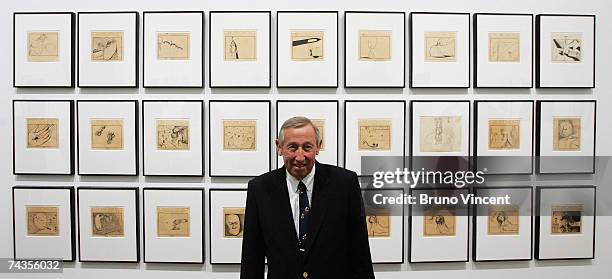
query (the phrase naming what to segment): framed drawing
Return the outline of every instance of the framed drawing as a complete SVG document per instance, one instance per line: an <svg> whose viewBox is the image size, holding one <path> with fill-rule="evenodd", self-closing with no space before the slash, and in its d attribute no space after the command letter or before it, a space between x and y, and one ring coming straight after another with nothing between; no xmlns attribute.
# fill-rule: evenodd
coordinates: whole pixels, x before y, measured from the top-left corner
<svg viewBox="0 0 612 279"><path fill-rule="evenodd" d="M534 105L533 101L495 100L497 101L474 101L474 107L474 167L475 171L482 171L486 174L533 174L533 117Z"/></svg>
<svg viewBox="0 0 612 279"><path fill-rule="evenodd" d="M578 173L595 174L595 167L596 111L596 100L556 100L554 101L537 101L536 106L536 153L537 173L541 174Z"/></svg>
<svg viewBox="0 0 612 279"><path fill-rule="evenodd" d="M76 246L75 242L76 236L74 212L74 187L18 186L12 188L13 194L13 255L14 259L61 259L66 262L75 261L76 253Z"/></svg>
<svg viewBox="0 0 612 279"><path fill-rule="evenodd" d="M409 58L410 64L409 76L411 88L470 88L470 13L465 13L410 12L410 54Z"/></svg>
<svg viewBox="0 0 612 279"><path fill-rule="evenodd" d="M77 187L77 202L79 234L79 262L113 262L136 263L140 261L140 229L138 188L126 187Z"/></svg>
<svg viewBox="0 0 612 279"><path fill-rule="evenodd" d="M532 212L533 208L532 186L498 187L489 187L479 186L474 188L474 193L476 197L500 197L509 196L509 204L499 205L487 205L481 204L473 206L473 229L472 256L473 260L478 262L491 261L509 261L532 260L532 239L533 231Z"/></svg>
<svg viewBox="0 0 612 279"><path fill-rule="evenodd" d="M339 117L338 113L339 102L336 100L307 101L295 100L279 100L276 104L276 132L274 138L277 139L280 129L285 121L290 118L299 115L308 117L319 130L323 143L317 156L317 161L333 165L338 165L338 149L339 141L338 137ZM277 166L280 167L284 164L282 156L277 156Z"/></svg>
<svg viewBox="0 0 612 279"><path fill-rule="evenodd" d="M406 104L404 100L391 100L389 101L346 101L344 105L344 137L345 141L344 152L344 167L355 172L360 176L370 176L376 171L382 170L386 171L404 167L405 140Z"/></svg>
<svg viewBox="0 0 612 279"><path fill-rule="evenodd" d="M371 254L373 263L396 264L404 263L404 205L377 205L376 202L386 197L396 197L405 195L403 188L383 188L379 189L371 188L366 189L362 189L362 194L364 203L365 217Z"/></svg>
<svg viewBox="0 0 612 279"><path fill-rule="evenodd" d="M469 167L470 143L470 128L471 106L469 101L413 101L410 103L411 119L410 125L411 143L410 154L412 170L421 170L421 168L428 170L454 171L461 170L467 170Z"/></svg>
<svg viewBox="0 0 612 279"><path fill-rule="evenodd" d="M143 87L148 88L160 87L173 88L191 87L198 88L203 88L204 62L204 54L203 50L204 40L204 11L179 11L175 12L145 11L143 16Z"/></svg>
<svg viewBox="0 0 612 279"><path fill-rule="evenodd" d="M144 263L204 263L204 188L156 188L144 187L143 192L143 223Z"/></svg>
<svg viewBox="0 0 612 279"><path fill-rule="evenodd" d="M138 68L139 16L138 12L78 12L78 61L77 86L84 88L103 88L107 87L128 88L138 88Z"/></svg>
<svg viewBox="0 0 612 279"><path fill-rule="evenodd" d="M204 140L204 128L203 115L204 105L202 100L164 101L143 100L142 104L143 132L143 167L145 176L203 176Z"/></svg>
<svg viewBox="0 0 612 279"><path fill-rule="evenodd" d="M13 17L13 87L74 87L74 31L76 19L75 14L71 12L14 12Z"/></svg>
<svg viewBox="0 0 612 279"><path fill-rule="evenodd" d="M473 15L474 35L474 87L479 88L533 88L533 62L533 14L509 14L477 13Z"/></svg>
<svg viewBox="0 0 612 279"><path fill-rule="evenodd" d="M338 88L338 11L279 11L277 17L276 75L277 87L325 87Z"/></svg>
<svg viewBox="0 0 612 279"><path fill-rule="evenodd" d="M210 264L240 264L241 260L242 238L244 225L244 221L247 191L246 189L217 189L211 188L209 191L209 215L210 225L209 229L210 243Z"/></svg>
<svg viewBox="0 0 612 279"><path fill-rule="evenodd" d="M349 88L369 87L382 88L405 88L405 27L406 23L405 12L360 12L346 11L344 18L344 41L345 45L344 62L344 87Z"/></svg>
<svg viewBox="0 0 612 279"><path fill-rule="evenodd" d="M418 204L410 205L409 238L410 244L409 259L409 263L457 262L465 262L469 261L468 253L469 231L469 207L461 203L454 205L422 205ZM454 197L460 199L460 195L466 195L470 192L468 188L447 188L435 187L433 188L411 188L409 192L411 196L416 196L425 195L430 198L435 197Z"/></svg>
<svg viewBox="0 0 612 279"><path fill-rule="evenodd" d="M267 88L271 87L271 11L251 11L247 12L229 11L211 11L210 16L209 33L210 37L209 44L209 84L210 88L237 87L255 88L256 87Z"/></svg>
<svg viewBox="0 0 612 279"><path fill-rule="evenodd" d="M596 186L562 186L550 187L538 186L536 190L536 234L535 259L540 260L592 259L594 259L595 242Z"/></svg>
<svg viewBox="0 0 612 279"><path fill-rule="evenodd" d="M540 14L536 18L536 87L541 88L595 88L595 47L596 43L595 22L595 15Z"/></svg>
<svg viewBox="0 0 612 279"><path fill-rule="evenodd" d="M74 144L72 139L74 127L73 123L74 115L74 102L66 100L13 100L13 174L18 175L43 174L50 175L74 175L74 158L73 154Z"/></svg>
<svg viewBox="0 0 612 279"><path fill-rule="evenodd" d="M209 148L210 152L209 163L209 176L214 177L254 177L271 170L272 160L270 148L272 144L270 124L271 106L270 101L264 100L232 101L212 100L209 104Z"/></svg>
<svg viewBox="0 0 612 279"><path fill-rule="evenodd" d="M138 101L90 101L78 100L77 105L77 137L78 171L79 175L138 175Z"/></svg>

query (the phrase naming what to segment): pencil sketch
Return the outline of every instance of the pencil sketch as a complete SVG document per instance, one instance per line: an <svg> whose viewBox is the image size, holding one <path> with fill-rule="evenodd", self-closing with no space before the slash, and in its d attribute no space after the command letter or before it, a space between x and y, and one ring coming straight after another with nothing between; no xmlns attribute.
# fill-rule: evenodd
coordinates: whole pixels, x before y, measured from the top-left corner
<svg viewBox="0 0 612 279"><path fill-rule="evenodd" d="M95 62L123 61L123 51L124 47L123 43L124 33L123 31L110 31L106 32L91 32L91 60Z"/></svg>
<svg viewBox="0 0 612 279"><path fill-rule="evenodd" d="M452 62L456 61L456 38L457 32L451 31L433 31L431 32L425 32L425 61L430 62Z"/></svg>
<svg viewBox="0 0 612 279"><path fill-rule="evenodd" d="M564 204L560 205L552 205L551 222L551 234L577 234L582 233L582 219L583 205L579 204Z"/></svg>
<svg viewBox="0 0 612 279"><path fill-rule="evenodd" d="M581 118L577 117L553 117L553 151L580 151L581 147Z"/></svg>
<svg viewBox="0 0 612 279"><path fill-rule="evenodd" d="M368 61L384 61L391 60L391 39L392 31L382 30L359 30L359 60Z"/></svg>
<svg viewBox="0 0 612 279"><path fill-rule="evenodd" d="M91 119L91 148L94 150L123 150L123 119Z"/></svg>
<svg viewBox="0 0 612 279"><path fill-rule="evenodd" d="M456 213L454 208L433 207L429 207L425 209L423 214L424 224L423 226L424 230L424 236L432 236L436 237L441 236L456 236Z"/></svg>
<svg viewBox="0 0 612 279"><path fill-rule="evenodd" d="M162 237L190 237L190 207L157 207L157 236Z"/></svg>
<svg viewBox="0 0 612 279"><path fill-rule="evenodd" d="M244 220L245 208L223 208L224 220L224 238L242 238L243 234Z"/></svg>
<svg viewBox="0 0 612 279"><path fill-rule="evenodd" d="M179 33L161 32L157 32L157 58L160 60L189 60L190 34L186 32Z"/></svg>
<svg viewBox="0 0 612 279"><path fill-rule="evenodd" d="M229 61L239 61L241 60L252 61L257 59L257 34L257 30L224 30L224 60Z"/></svg>
<svg viewBox="0 0 612 279"><path fill-rule="evenodd" d="M58 214L59 210L59 206L26 206L27 216L27 235L32 236L59 236L59 216Z"/></svg>
<svg viewBox="0 0 612 279"><path fill-rule="evenodd" d="M29 118L25 121L27 122L27 148L42 148L51 149L59 147L59 137L58 130L59 119L55 118Z"/></svg>
<svg viewBox="0 0 612 279"><path fill-rule="evenodd" d="M156 123L157 131L157 150L190 150L189 125L189 120L175 119L158 119Z"/></svg>
<svg viewBox="0 0 612 279"><path fill-rule="evenodd" d="M520 62L520 33L516 32L488 32L489 52L489 62Z"/></svg>
<svg viewBox="0 0 612 279"><path fill-rule="evenodd" d="M581 52L582 44L582 33L562 33L553 32L551 35L551 45L552 63L578 63L582 62Z"/></svg>
<svg viewBox="0 0 612 279"><path fill-rule="evenodd" d="M366 216L365 216L367 228L368 236L371 237L390 237L390 219L389 217L390 213L388 209L384 208L366 208Z"/></svg>
<svg viewBox="0 0 612 279"><path fill-rule="evenodd" d="M368 150L372 151L391 150L391 137L392 123L391 119L358 119L358 127L359 131L358 138L358 150Z"/></svg>
<svg viewBox="0 0 612 279"><path fill-rule="evenodd" d="M28 32L27 35L28 47L27 51L28 55L28 61L33 62L50 62L59 60L59 32L43 31L38 32Z"/></svg>
<svg viewBox="0 0 612 279"><path fill-rule="evenodd" d="M461 136L461 124L462 116L420 116L420 152L460 152L462 140Z"/></svg>
<svg viewBox="0 0 612 279"><path fill-rule="evenodd" d="M488 138L489 143L488 146L489 150L513 150L520 149L520 119L489 119L488 125L489 127L489 140Z"/></svg>
<svg viewBox="0 0 612 279"><path fill-rule="evenodd" d="M223 151L256 151L256 130L257 120L223 120Z"/></svg>
<svg viewBox="0 0 612 279"><path fill-rule="evenodd" d="M311 121L318 130L320 135L321 143L321 147L320 145L319 151L323 151L325 147L325 143L324 145L325 139L325 120L323 119L311 119Z"/></svg>
<svg viewBox="0 0 612 279"><path fill-rule="evenodd" d="M490 205L488 208L488 235L519 235L519 206L515 205Z"/></svg>
<svg viewBox="0 0 612 279"><path fill-rule="evenodd" d="M291 31L291 60L302 61L324 60L323 51L324 35L324 31L314 30L302 30L298 31Z"/></svg>
<svg viewBox="0 0 612 279"><path fill-rule="evenodd" d="M91 207L92 235L92 236L111 237L120 237L124 236L124 209L121 207Z"/></svg>

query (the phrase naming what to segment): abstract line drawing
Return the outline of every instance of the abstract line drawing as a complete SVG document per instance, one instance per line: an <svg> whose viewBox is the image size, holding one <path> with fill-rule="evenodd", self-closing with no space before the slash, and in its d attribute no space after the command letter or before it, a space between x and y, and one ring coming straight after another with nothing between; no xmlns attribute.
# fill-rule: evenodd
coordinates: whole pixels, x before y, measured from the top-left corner
<svg viewBox="0 0 612 279"><path fill-rule="evenodd" d="M366 208L366 214L365 218L367 227L368 237L390 237L390 213L388 209L384 208Z"/></svg>
<svg viewBox="0 0 612 279"><path fill-rule="evenodd" d="M489 52L489 62L520 62L520 33L516 32L488 32Z"/></svg>
<svg viewBox="0 0 612 279"><path fill-rule="evenodd" d="M50 149L59 147L59 142L58 127L59 119L55 118L29 118L26 120L27 124L27 148L45 148Z"/></svg>
<svg viewBox="0 0 612 279"><path fill-rule="evenodd" d="M324 60L323 51L324 35L324 31L312 30L302 30L298 31L291 31L291 59L297 61L305 61Z"/></svg>
<svg viewBox="0 0 612 279"><path fill-rule="evenodd" d="M60 208L56 206L26 206L27 216L27 234L30 236L59 236L59 218L58 213Z"/></svg>
<svg viewBox="0 0 612 279"><path fill-rule="evenodd" d="M489 150L513 150L520 149L520 119L490 119L488 123L489 127L489 133L488 146Z"/></svg>
<svg viewBox="0 0 612 279"><path fill-rule="evenodd" d="M257 59L256 44L257 46L257 34L256 30L224 30L224 60L229 61L238 61L242 60L249 61L253 61Z"/></svg>
<svg viewBox="0 0 612 279"><path fill-rule="evenodd" d="M420 152L461 152L461 122L462 116L420 116Z"/></svg>
<svg viewBox="0 0 612 279"><path fill-rule="evenodd" d="M50 62L59 60L59 32L42 31L40 32L27 32L28 48L28 61L33 62Z"/></svg>
<svg viewBox="0 0 612 279"><path fill-rule="evenodd" d="M583 205L579 204L564 204L562 205L553 205L551 215L551 234L578 234L582 233L582 221Z"/></svg>
<svg viewBox="0 0 612 279"><path fill-rule="evenodd" d="M189 60L189 54L190 34L185 32L180 33L158 32L157 35L157 58L160 60Z"/></svg>
<svg viewBox="0 0 612 279"><path fill-rule="evenodd" d="M92 236L113 237L120 237L124 236L124 209L121 207L91 207Z"/></svg>
<svg viewBox="0 0 612 279"><path fill-rule="evenodd" d="M257 120L223 120L223 151L256 151L256 128Z"/></svg>
<svg viewBox="0 0 612 279"><path fill-rule="evenodd" d="M223 213L224 219L223 217L224 237L227 238L242 238L243 234L244 223L245 209L243 208L223 208Z"/></svg>
<svg viewBox="0 0 612 279"><path fill-rule="evenodd" d="M581 118L577 117L553 117L553 151L580 151L581 147Z"/></svg>
<svg viewBox="0 0 612 279"><path fill-rule="evenodd" d="M490 205L488 209L488 235L519 235L519 207L516 205Z"/></svg>
<svg viewBox="0 0 612 279"><path fill-rule="evenodd" d="M423 215L424 223L423 227L424 229L424 236L431 236L435 237L444 236L456 236L456 213L454 208L430 207L425 208Z"/></svg>
<svg viewBox="0 0 612 279"><path fill-rule="evenodd" d="M320 135L321 141L321 145L319 149L319 151L324 151L325 147L325 120L323 119L311 119L311 121L318 130Z"/></svg>
<svg viewBox="0 0 612 279"><path fill-rule="evenodd" d="M457 32L445 31L439 32L438 30L433 32L425 32L425 61L432 62L452 62L456 61L456 42Z"/></svg>
<svg viewBox="0 0 612 279"><path fill-rule="evenodd" d="M378 151L387 150L391 150L391 137L392 123L391 119L359 119L358 122L359 135L358 136L358 150Z"/></svg>
<svg viewBox="0 0 612 279"><path fill-rule="evenodd" d="M123 149L123 119L91 119L91 148L95 150L119 150Z"/></svg>
<svg viewBox="0 0 612 279"><path fill-rule="evenodd" d="M391 60L391 36L392 32L383 30L359 30L359 60L368 61L382 61Z"/></svg>
<svg viewBox="0 0 612 279"><path fill-rule="evenodd" d="M190 207L157 207L157 235L160 237L190 237Z"/></svg>
<svg viewBox="0 0 612 279"><path fill-rule="evenodd" d="M166 119L162 120L158 119L156 123L157 131L157 150L190 150L189 127L189 120Z"/></svg>
<svg viewBox="0 0 612 279"><path fill-rule="evenodd" d="M552 63L578 63L582 62L581 50L582 46L582 33L562 33L553 32L551 35L551 45Z"/></svg>
<svg viewBox="0 0 612 279"><path fill-rule="evenodd" d="M123 31L110 31L106 32L91 32L91 60L95 62L123 61L123 51L124 47L123 43L124 33Z"/></svg>

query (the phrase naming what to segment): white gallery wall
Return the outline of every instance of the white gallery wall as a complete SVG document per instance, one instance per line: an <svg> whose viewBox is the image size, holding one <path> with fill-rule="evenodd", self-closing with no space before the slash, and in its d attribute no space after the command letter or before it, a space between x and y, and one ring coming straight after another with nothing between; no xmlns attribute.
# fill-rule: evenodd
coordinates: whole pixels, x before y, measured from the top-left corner
<svg viewBox="0 0 612 279"><path fill-rule="evenodd" d="M424 0L402 1L394 0L360 1L353 0L331 1L236 0L232 1L198 0L165 1L155 0L127 0L88 1L66 0L43 1L27 0L9 0L1 3L0 34L3 39L0 50L3 55L0 71L0 130L3 136L0 145L0 258L12 258L13 247L11 187L15 185L69 186L159 186L206 187L204 202L208 202L208 188L246 187L247 178L211 179L208 175L208 142L204 143L206 175L202 178L128 177L35 176L13 176L12 171L12 99L88 100L152 100L165 99L188 100L205 100L205 114L207 118L210 100L272 100L272 131L276 130L274 117L276 100L340 100L340 132L343 128L343 100L513 100L597 99L597 156L612 156L612 65L612 2L605 0L572 1L568 0L520 0L506 1L484 0L471 1L447 0ZM385 11L525 13L596 14L596 87L592 89L408 89L343 89L343 11ZM141 75L138 89L13 89L12 58L12 13L40 11L139 11L142 34L142 11L184 11L205 10L205 89L143 89ZM274 86L269 89L209 89L208 84L208 38L209 10L272 11L272 85L276 84L275 76L276 42L276 11L305 10L339 11L339 89L278 89ZM597 217L595 260L506 262L488 263L408 264L394 265L375 265L376 278L468 278L472 279L509 278L608 278L612 272L612 217ZM63 275L0 274L0 278L145 278L149 279L184 278L239 278L239 265L214 266L209 264L209 237L205 235L206 264L198 265L164 264L66 263ZM491 185L561 185L596 184L600 187L611 187L612 166L605 161L599 164L596 175L532 176L526 180L517 181L511 176L497 177L486 182ZM612 198L598 195L598 210L604 207L610 212ZM208 140L208 119L206 119L204 139ZM208 235L208 211L206 211L205 230ZM407 230L404 251L408 253ZM139 67L142 67L142 51L140 51ZM344 156L340 147L340 166ZM345 140L339 132L340 145ZM139 157L142 163L142 146ZM142 35L139 43L142 50Z"/></svg>

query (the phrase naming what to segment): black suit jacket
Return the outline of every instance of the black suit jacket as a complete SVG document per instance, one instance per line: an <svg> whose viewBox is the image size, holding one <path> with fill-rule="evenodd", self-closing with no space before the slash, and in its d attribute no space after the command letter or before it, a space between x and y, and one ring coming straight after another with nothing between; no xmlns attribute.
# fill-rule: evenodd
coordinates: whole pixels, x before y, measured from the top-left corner
<svg viewBox="0 0 612 279"><path fill-rule="evenodd" d="M363 203L358 179L355 173L335 166L317 163L316 167L309 220L308 236L304 252L299 251L297 233L295 229L288 193L285 168L280 168L255 178L249 182L245 214L241 267L241 279L264 278L264 257L268 262L268 279L287 279L308 278L319 279L330 278L334 279L351 278L374 278L365 219L362 213Z"/></svg>

